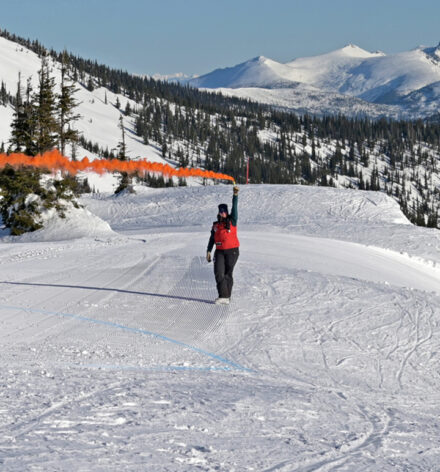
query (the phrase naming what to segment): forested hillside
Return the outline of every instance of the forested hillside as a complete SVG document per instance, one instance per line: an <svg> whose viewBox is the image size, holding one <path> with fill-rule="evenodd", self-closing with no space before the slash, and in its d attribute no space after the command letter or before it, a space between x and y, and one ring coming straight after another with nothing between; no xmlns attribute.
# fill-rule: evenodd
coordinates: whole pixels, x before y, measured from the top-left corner
<svg viewBox="0 0 440 472"><path fill-rule="evenodd" d="M145 143L159 147L164 158L182 166L196 166L231 174L240 184L246 180L246 162L249 158L249 177L251 183L275 183L331 186L383 191L397 200L405 214L416 224L438 227L438 212L440 205L440 125L434 121L396 121L389 119L350 118L339 116L318 118L306 115L298 115L236 98L227 97L176 84L133 75L121 70L114 70L95 61L80 58L70 54L48 51L54 60L66 63L68 77L90 91L103 88L127 98L127 104L118 103L121 115L132 124L131 130ZM41 55L47 50L37 41L24 40L2 30L1 35ZM113 155L98 146L88 136L83 135L79 139L83 146L107 158ZM0 105L17 107L15 93L2 87Z"/></svg>

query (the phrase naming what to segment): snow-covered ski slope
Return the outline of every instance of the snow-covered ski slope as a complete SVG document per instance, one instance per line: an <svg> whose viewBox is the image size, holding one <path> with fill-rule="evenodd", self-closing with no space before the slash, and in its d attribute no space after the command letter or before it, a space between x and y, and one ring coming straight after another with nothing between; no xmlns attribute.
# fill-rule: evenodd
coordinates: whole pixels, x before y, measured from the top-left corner
<svg viewBox="0 0 440 472"><path fill-rule="evenodd" d="M236 268L233 298L230 307L211 304L216 294L212 266L203 259L218 203L231 201L231 185L152 190L139 188L136 195L86 197L81 203L111 226L111 230L73 240L67 227L65 240L49 241L51 227L15 244L4 238L0 244L0 338L3 366L0 385L0 470L5 471L195 471L394 471L437 471L440 460L439 427L440 232L409 225L394 201L379 193L296 186L243 186L239 198L239 233L242 252Z"/></svg>

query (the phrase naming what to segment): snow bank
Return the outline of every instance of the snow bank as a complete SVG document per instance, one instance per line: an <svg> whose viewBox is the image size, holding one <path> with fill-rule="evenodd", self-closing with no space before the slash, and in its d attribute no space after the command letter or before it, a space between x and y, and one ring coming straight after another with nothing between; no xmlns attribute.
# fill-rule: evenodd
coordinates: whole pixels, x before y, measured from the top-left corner
<svg viewBox="0 0 440 472"><path fill-rule="evenodd" d="M6 236L0 239L3 242L42 242L66 240L81 238L107 237L115 234L110 227L109 224L98 217L85 208L76 208L71 205L65 212L65 218L61 218L57 213L55 209L50 210L42 216L44 227L34 232L24 234L20 236Z"/></svg>

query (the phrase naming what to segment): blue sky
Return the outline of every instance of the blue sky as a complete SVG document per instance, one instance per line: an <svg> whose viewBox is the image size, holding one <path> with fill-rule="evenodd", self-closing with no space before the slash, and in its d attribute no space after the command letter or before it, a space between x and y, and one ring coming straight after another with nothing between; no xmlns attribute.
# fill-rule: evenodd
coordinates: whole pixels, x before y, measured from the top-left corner
<svg viewBox="0 0 440 472"><path fill-rule="evenodd" d="M440 42L440 0L434 0L262 0L154 0L0 0L0 27L18 35L38 40L46 46L59 50L65 48L74 54L134 73L206 73L218 67L228 67L262 54L283 63L299 57L321 54L352 43L371 51L380 50L391 53L412 49L419 45L435 46Z"/></svg>

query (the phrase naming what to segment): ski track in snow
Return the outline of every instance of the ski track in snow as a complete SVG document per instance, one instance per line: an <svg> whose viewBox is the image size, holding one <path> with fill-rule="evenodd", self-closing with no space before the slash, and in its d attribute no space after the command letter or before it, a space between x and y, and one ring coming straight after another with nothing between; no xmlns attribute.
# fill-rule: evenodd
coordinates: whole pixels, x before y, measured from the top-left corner
<svg viewBox="0 0 440 472"><path fill-rule="evenodd" d="M210 218L205 232L193 227L179 226L154 205L144 208L103 199L94 202L112 221L124 214L120 229L126 236L68 241L0 245L0 339L4 369L0 381L0 468L6 471L51 470L268 471L436 470L440 458L438 418L440 301L438 268L427 260L426 250L418 259L418 238L406 248L412 258L378 242L386 239L387 227L369 245L350 229L350 211L360 219L372 206L367 202L347 201L347 207L331 204L332 212L320 224L334 231L343 224L338 216L343 212L347 230L332 238L329 233L289 234L288 201L278 215L286 221L279 227L240 225L241 253L236 269L233 300L228 307L211 304L216 292L212 267L202 257L208 239ZM191 191L188 201L175 197L176 214L190 212L194 204ZM410 228L394 230L402 236L391 244L403 246L403 233L413 234ZM428 231L419 237L436 245L436 236ZM152 210L154 225L141 229ZM172 190L160 196L172 199ZM160 218L169 218L169 225L161 223ZM275 188L272 203L280 196ZM246 194L242 213L246 216ZM219 190L211 189L208 198Z"/></svg>

